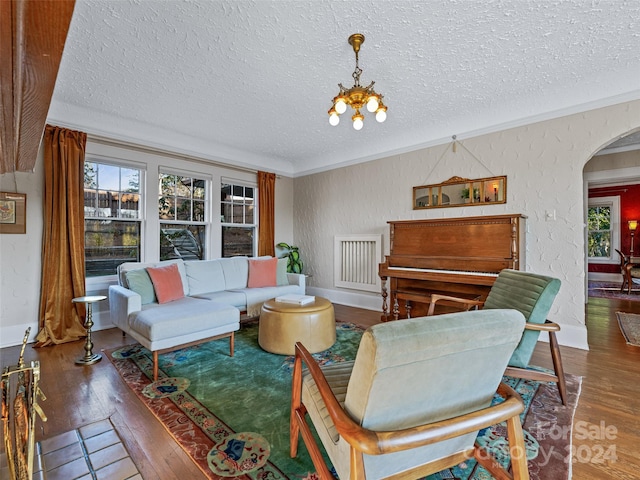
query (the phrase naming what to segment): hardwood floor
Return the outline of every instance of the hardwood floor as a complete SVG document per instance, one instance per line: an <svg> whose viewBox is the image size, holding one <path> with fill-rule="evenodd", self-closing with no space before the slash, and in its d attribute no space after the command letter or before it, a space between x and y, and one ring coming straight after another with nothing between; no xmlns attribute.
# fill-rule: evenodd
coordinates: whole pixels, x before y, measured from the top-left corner
<svg viewBox="0 0 640 480"><path fill-rule="evenodd" d="M561 347L566 372L583 376L582 390L574 422L573 455L573 479L639 479L640 472L640 347L628 346L620 333L615 315L616 310L640 314L640 301L636 302L591 298L586 309L590 351ZM39 422L36 440L42 440L106 418L111 418L144 479L202 479L206 478L152 415L125 385L107 358L89 367L76 366L73 361L84 353L82 341L39 349L27 347L24 360L40 360L42 372L41 387L47 397L42 406L49 419L46 423ZM380 313L335 304L336 319L368 326L379 321ZM94 352L134 343L130 337L124 338L119 330L112 329L94 333ZM547 343L538 343L532 363L551 368ZM15 364L19 353L19 347L0 349L0 363L4 365Z"/></svg>

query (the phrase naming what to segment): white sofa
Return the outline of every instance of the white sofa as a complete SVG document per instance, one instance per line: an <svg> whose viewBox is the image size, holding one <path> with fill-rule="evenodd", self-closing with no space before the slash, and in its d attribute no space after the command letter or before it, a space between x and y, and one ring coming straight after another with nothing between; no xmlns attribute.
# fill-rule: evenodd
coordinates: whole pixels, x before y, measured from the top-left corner
<svg viewBox="0 0 640 480"><path fill-rule="evenodd" d="M270 258L235 257L200 261L171 260L153 263L130 262L121 264L118 268L118 285L109 286L110 319L124 334L128 334L153 353L154 369L154 381L158 377L158 354L215 339L230 337L230 355L233 356L234 332L240 328L240 312L246 312L248 316L259 315L262 302L287 293L305 294L305 275L286 273L286 259L278 259L276 285L248 288L250 266L256 261ZM145 268L166 266L173 263L177 264L184 292L184 297L165 303L156 303L155 297L134 281Z"/></svg>

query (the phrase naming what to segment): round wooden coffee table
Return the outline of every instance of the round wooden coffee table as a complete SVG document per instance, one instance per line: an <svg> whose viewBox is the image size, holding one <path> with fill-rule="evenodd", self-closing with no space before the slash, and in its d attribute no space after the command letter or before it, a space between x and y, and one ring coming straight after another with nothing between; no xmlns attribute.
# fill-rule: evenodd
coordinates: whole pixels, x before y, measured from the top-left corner
<svg viewBox="0 0 640 480"><path fill-rule="evenodd" d="M329 300L316 296L314 302L303 306L269 300L263 304L260 317L258 341L261 348L271 353L286 355L291 355L295 353L295 343L299 341L313 354L328 349L336 342L336 332L334 310L333 306Z"/></svg>

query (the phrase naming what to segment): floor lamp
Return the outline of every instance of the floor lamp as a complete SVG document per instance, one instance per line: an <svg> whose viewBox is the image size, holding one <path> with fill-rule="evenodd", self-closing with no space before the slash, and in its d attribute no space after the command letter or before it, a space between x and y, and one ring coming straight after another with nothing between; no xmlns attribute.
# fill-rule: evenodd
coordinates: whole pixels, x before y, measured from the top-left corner
<svg viewBox="0 0 640 480"><path fill-rule="evenodd" d="M638 226L638 221L636 220L629 220L628 222L628 226L630 231L631 239L630 252L630 256L633 257L634 255L634 238L635 232Z"/></svg>

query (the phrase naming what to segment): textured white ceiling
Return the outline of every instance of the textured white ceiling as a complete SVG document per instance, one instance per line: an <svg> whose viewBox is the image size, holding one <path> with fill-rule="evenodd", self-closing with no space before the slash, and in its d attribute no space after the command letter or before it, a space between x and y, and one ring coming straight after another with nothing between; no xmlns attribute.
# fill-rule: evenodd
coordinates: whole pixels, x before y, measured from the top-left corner
<svg viewBox="0 0 640 480"><path fill-rule="evenodd" d="M640 2L636 0L483 0L397 1L369 0L258 0L181 1L173 0L78 0L59 72L48 121L98 135L172 150L205 158L296 175L375 158L470 135L640 97ZM374 80L389 109L387 122L379 124L367 112L364 129L356 133L346 112L337 128L329 126L327 113L341 81L347 88L353 84L354 54L346 38L357 31L367 37L360 52L361 84Z"/></svg>

